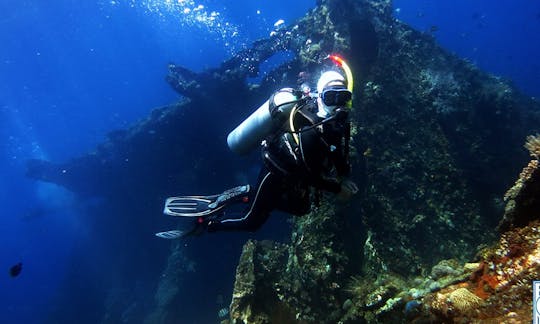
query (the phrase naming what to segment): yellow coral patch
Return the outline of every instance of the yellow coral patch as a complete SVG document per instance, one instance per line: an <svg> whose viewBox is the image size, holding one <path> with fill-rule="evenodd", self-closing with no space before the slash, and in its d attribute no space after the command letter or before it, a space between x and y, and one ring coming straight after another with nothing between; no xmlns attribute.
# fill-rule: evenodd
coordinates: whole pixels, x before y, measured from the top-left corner
<svg viewBox="0 0 540 324"><path fill-rule="evenodd" d="M454 307L462 313L466 313L478 307L482 303L482 299L471 292L465 288L458 288L450 293L448 296L449 301L451 302Z"/></svg>

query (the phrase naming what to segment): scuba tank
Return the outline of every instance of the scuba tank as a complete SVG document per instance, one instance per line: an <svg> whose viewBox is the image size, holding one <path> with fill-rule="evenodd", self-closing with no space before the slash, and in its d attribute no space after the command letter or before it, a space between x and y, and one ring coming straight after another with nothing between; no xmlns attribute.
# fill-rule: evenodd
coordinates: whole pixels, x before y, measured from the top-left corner
<svg viewBox="0 0 540 324"><path fill-rule="evenodd" d="M302 93L291 88L284 88L276 92L264 103L246 119L232 131L228 134L227 141L229 148L234 152L238 154L247 154L256 147L260 145L261 141L274 130L280 127L285 123L293 108L302 98Z"/></svg>
<svg viewBox="0 0 540 324"><path fill-rule="evenodd" d="M292 111L302 100L316 96L310 92L311 90L307 84L302 84L301 90L295 90L291 88L285 88L277 91L262 105L245 120L232 131L228 134L227 141L229 148L234 152L240 154L246 154L258 146L265 137L273 131L281 127L290 119L288 128L292 133L298 144L298 135L296 135L292 119L294 115ZM345 72L346 76L348 90L353 92L353 76L351 70L345 61L340 57L336 55L330 55L325 59L329 59L338 66ZM352 102L350 99L346 106L352 108Z"/></svg>

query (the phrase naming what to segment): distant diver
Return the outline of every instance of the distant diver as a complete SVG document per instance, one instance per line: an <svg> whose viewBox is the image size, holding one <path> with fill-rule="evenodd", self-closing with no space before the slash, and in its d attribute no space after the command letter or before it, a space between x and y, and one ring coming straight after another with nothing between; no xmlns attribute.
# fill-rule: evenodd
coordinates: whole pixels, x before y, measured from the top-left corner
<svg viewBox="0 0 540 324"><path fill-rule="evenodd" d="M329 56L345 73L346 77L334 69L322 73L317 83L317 93L313 94L307 85L303 84L300 90L285 88L277 91L260 107L229 134L227 140L229 148L236 153L245 154L261 145L263 163L256 186L244 185L230 189L220 194L208 196L192 196L170 197L165 202L164 213L168 215L195 218L193 228L185 232L177 230L156 233L156 236L167 239L176 239L205 232L228 231L255 231L263 225L274 209L299 216L304 215L311 211L312 201L317 203L321 190L335 193L340 200L347 200L358 191L357 185L347 178L350 172L349 154L350 124L348 117L352 101L353 80L351 71L345 62L339 56ZM230 207L240 205L244 209L239 217L231 217Z"/></svg>
<svg viewBox="0 0 540 324"><path fill-rule="evenodd" d="M11 267L9 271L10 276L14 278L15 277L16 277L21 273L22 269L22 263L20 262Z"/></svg>

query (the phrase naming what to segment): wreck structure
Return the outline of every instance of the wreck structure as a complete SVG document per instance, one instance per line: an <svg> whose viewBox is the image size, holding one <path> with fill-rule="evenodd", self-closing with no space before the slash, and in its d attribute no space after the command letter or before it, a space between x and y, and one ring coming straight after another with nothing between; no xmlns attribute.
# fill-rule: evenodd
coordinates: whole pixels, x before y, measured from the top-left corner
<svg viewBox="0 0 540 324"><path fill-rule="evenodd" d="M527 319L523 280L539 274L539 260L530 261L519 280L492 273L505 254L508 262L538 253L538 226L530 222L539 217L537 208L521 207L524 201L516 192L513 207L505 207L503 196L529 158L523 146L526 136L540 131L540 103L523 95L507 81L488 74L440 47L431 35L413 29L393 17L391 0L320 0L316 7L295 23L262 40L216 67L197 73L175 64L169 65L166 80L183 98L179 103L154 110L150 116L126 130L115 131L93 152L63 163L30 161L27 175L35 179L54 182L84 196L101 195L129 235L146 237L146 230L166 223L146 215L159 213L163 197L181 193L218 192L237 181L233 174L257 160L257 156L238 157L227 151L225 135L277 88L295 85L300 72L317 75L326 56L337 52L348 60L355 78L352 143L353 178L361 187L360 193L347 205L335 204L331 197L325 197L321 206L305 217L294 218L290 239L284 242L249 240L241 249L228 321L235 323L323 323L406 322L419 319L438 320L502 318L501 299L505 289L517 289L522 302L513 309L515 317ZM142 312L147 322L173 323L182 317L181 277L189 271L186 259L190 250L175 242L168 257L162 248L149 243L142 253L124 253L130 241L126 239L111 252L122 256L124 269L150 258L164 260L147 269L150 276L156 274L157 285L154 308ZM293 53L293 58L263 74L260 65L282 52ZM496 253L497 245L503 250L511 245L513 251ZM527 240L518 241L519 231L526 232ZM249 84L249 78L261 77L259 84ZM94 222L111 223L104 217L97 217ZM137 280L129 275L122 281ZM498 225L506 209L505 221ZM539 188L531 185L533 195Z"/></svg>

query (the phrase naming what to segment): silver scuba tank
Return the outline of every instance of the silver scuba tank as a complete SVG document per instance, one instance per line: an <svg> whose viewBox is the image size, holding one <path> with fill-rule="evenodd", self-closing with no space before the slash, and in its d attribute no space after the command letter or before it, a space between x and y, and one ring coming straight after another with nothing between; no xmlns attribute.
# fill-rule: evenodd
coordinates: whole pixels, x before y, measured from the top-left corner
<svg viewBox="0 0 540 324"><path fill-rule="evenodd" d="M228 134L227 141L229 148L234 152L238 154L244 154L248 153L260 144L264 137L277 127L281 126L288 118L291 111L300 98L295 95L295 91L291 88L285 88L279 90L275 93L264 103L246 119L232 131ZM273 112L271 110L277 107L277 111Z"/></svg>

